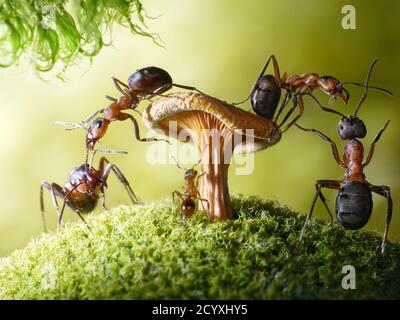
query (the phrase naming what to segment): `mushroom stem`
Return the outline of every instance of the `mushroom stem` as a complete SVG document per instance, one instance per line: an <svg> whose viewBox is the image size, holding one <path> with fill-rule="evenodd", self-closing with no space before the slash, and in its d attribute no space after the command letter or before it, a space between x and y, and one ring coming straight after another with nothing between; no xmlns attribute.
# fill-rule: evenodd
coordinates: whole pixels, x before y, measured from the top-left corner
<svg viewBox="0 0 400 320"><path fill-rule="evenodd" d="M201 154L200 168L201 168L200 174L205 174L201 176L200 198L208 201L209 206L203 202L199 207L206 209L208 215L211 221L217 220L231 219L233 218L228 185L228 171L233 149L227 150L227 146L232 146L231 133L228 138L226 135L224 138L217 140L220 145L214 143L217 141L212 137L201 137L199 145L198 143L199 148L208 148L205 150L200 150Z"/></svg>

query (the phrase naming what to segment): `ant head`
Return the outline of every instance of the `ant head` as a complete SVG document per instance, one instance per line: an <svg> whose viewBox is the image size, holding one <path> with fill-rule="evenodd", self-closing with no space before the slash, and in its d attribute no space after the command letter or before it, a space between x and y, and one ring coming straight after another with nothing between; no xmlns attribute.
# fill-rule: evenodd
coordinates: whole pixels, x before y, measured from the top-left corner
<svg viewBox="0 0 400 320"><path fill-rule="evenodd" d="M338 133L341 139L344 140L349 140L357 138L363 138L367 135L367 130L365 125L363 121L356 116L344 116L340 121L338 125Z"/></svg>
<svg viewBox="0 0 400 320"><path fill-rule="evenodd" d="M184 177L185 179L188 178L194 178L192 179L196 178L196 177L198 173L197 171L192 168L193 169L189 169L185 171Z"/></svg>
<svg viewBox="0 0 400 320"><path fill-rule="evenodd" d="M73 169L70 174L69 181L72 186L82 185L83 189L90 195L95 194L95 188L99 185L101 174L95 169L85 164L81 164L81 165Z"/></svg>
<svg viewBox="0 0 400 320"><path fill-rule="evenodd" d="M338 132L340 137L344 140L352 139L357 138L365 138L367 131L366 126L362 120L358 118L358 112L360 108L366 99L367 97L369 86L369 80L373 69L378 60L374 59L369 68L366 77L365 84L363 85L364 89L364 93L359 101L355 112L353 116L344 116L340 121L338 127ZM375 87L370 87L372 88L381 91L390 95L392 95L391 92L383 88Z"/></svg>
<svg viewBox="0 0 400 320"><path fill-rule="evenodd" d="M318 83L321 90L335 99L339 97L343 102L347 103L349 99L350 95L348 91L344 88L341 82L337 79L331 76L323 76L319 78Z"/></svg>
<svg viewBox="0 0 400 320"><path fill-rule="evenodd" d="M102 118L96 118L90 125L88 129L88 131L86 139L86 145L87 149L93 150L96 143L96 142L104 136L107 130L109 123L110 122L106 119Z"/></svg>
<svg viewBox="0 0 400 320"><path fill-rule="evenodd" d="M164 91L157 93L161 93L169 89L173 82L171 77L168 72L158 67L151 66L144 68L140 69L133 73L128 79L128 85L130 89L138 93L150 94L154 92L164 86L166 86Z"/></svg>

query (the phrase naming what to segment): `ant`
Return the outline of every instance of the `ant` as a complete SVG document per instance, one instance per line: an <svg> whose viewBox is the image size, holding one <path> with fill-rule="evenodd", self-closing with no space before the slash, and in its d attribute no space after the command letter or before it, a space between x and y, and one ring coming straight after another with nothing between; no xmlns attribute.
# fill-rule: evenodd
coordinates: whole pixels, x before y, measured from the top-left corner
<svg viewBox="0 0 400 320"><path fill-rule="evenodd" d="M126 190L133 204L138 203L139 201L122 172L116 165L110 162L103 156L99 162L99 169L97 170L90 164L82 164L71 171L68 182L62 187L56 183L50 183L46 181L42 182L40 188L40 204L44 231L47 232L46 221L45 223L43 192L44 188L49 190L52 198L53 204L58 214L58 227L63 226L62 218L66 205L75 212L90 230L89 226L86 222L82 215L83 214L91 212L95 207L99 198L100 193L102 201L102 208L106 211L104 189L107 188L107 179L112 170ZM127 153L121 151L95 150L95 152L118 153ZM60 211L57 197L63 200L63 204Z"/></svg>
<svg viewBox="0 0 400 320"><path fill-rule="evenodd" d="M184 176L185 183L184 188L184 192L182 193L178 191L175 191L171 194L174 202L178 196L182 201L180 205L182 214L189 218L195 213L196 207L195 200L198 199L201 203L204 211L206 211L204 207L203 202L207 202L207 208L209 211L210 205L207 199L201 198L198 188L199 179L207 173L204 172L199 175L198 176L198 172L193 168L200 163L200 161L194 165L191 169L186 169L180 166L177 160L177 167L185 171Z"/></svg>
<svg viewBox="0 0 400 320"><path fill-rule="evenodd" d="M168 141L164 139L150 138L141 138L137 120L131 115L122 111L131 109L137 111L136 109L141 100L145 99L149 99L157 95L161 96L165 92L172 88L173 86L190 90L194 90L201 93L202 92L194 87L173 83L172 79L168 72L158 67L150 66L138 70L131 75L128 79L128 84L126 84L116 78L112 77L112 81L114 85L121 94L119 99L106 95L107 99L113 102L105 108L96 111L78 123L61 122L60 120L54 124L68 125L74 128L87 128L88 130L86 141L87 150L93 150L97 141L105 135L110 123L114 121L123 121L130 119L133 125L135 138L139 141L143 142L160 141ZM103 113L103 117L95 119L88 127L87 123L93 119L98 113Z"/></svg>
<svg viewBox="0 0 400 320"><path fill-rule="evenodd" d="M244 100L233 105L241 104L251 98L251 104L254 111L257 115L270 119L274 118L281 96L282 90L286 92L274 121L276 124L279 117L283 110L290 100L292 101L292 107L288 112L278 127L279 128L284 124L296 108L299 107L299 113L286 127L283 132L287 131L301 116L304 111L304 107L303 96L310 96L317 104L321 109L328 112L335 113L335 110L322 106L312 93L316 89L320 89L334 99L339 98L346 103L348 102L350 95L348 91L343 87L343 84L351 84L359 86L363 86L362 84L351 82L342 83L333 76L320 76L315 73L307 73L300 75L294 75L288 78L285 72L281 78L278 64L274 55L271 55L267 60L248 97ZM274 75L270 74L264 75L265 72L271 60L272 60L274 71ZM384 89L371 86L368 88L386 91Z"/></svg>
<svg viewBox="0 0 400 320"><path fill-rule="evenodd" d="M316 192L306 218L305 223L300 235L298 243L302 241L308 222L311 216L318 197L320 198L327 210L332 220L332 215L327 205L326 200L321 191L322 188L327 188L339 190L336 200L336 216L338 221L345 229L352 230L360 229L368 222L372 212L373 205L371 191L386 198L388 203L387 204L386 225L381 246L381 254L384 254L389 225L391 221L393 204L389 187L373 185L368 182L362 169L369 164L373 156L376 144L389 123L388 121L375 137L371 145L367 158L363 161L364 155L364 149L363 145L359 139L366 136L367 130L363 121L357 117L358 111L365 100L367 96L369 79L373 68L378 60L376 58L370 66L366 79L365 90L363 95L359 102L354 115L346 116L338 112L342 117L338 125L338 134L341 139L346 141L344 149L343 161L339 156L338 150L335 142L319 131L314 129L306 129L297 124L296 125L299 129L312 132L331 144L332 152L337 163L346 170L343 180L318 180L316 183ZM385 91L391 95L390 91Z"/></svg>

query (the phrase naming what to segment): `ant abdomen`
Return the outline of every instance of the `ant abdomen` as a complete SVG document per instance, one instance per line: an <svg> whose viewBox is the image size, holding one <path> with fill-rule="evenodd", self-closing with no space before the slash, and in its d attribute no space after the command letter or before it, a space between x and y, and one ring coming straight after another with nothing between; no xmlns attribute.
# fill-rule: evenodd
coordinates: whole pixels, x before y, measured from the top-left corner
<svg viewBox="0 0 400 320"><path fill-rule="evenodd" d="M81 197L76 197L75 196L73 205L70 201L66 201L68 206L71 210L75 210L77 206L78 207L80 211L80 213L85 214L92 212L95 208L98 202L98 198L87 194L83 195L79 196Z"/></svg>
<svg viewBox="0 0 400 320"><path fill-rule="evenodd" d="M151 67L146 67L138 70L131 75L128 79L128 85L131 90L139 92L152 93L158 89L165 86L169 89L173 82L171 77L169 73L163 69L153 66L149 66Z"/></svg>
<svg viewBox="0 0 400 320"><path fill-rule="evenodd" d="M346 183L342 186L336 199L336 215L339 222L344 228L351 230L359 229L366 225L371 215L373 207L372 196L371 192L367 184L356 181Z"/></svg>
<svg viewBox="0 0 400 320"><path fill-rule="evenodd" d="M194 200L190 198L185 198L182 202L181 207L182 211L185 216L189 218L190 217L194 214L196 207Z"/></svg>
<svg viewBox="0 0 400 320"><path fill-rule="evenodd" d="M281 89L278 83L273 75L265 75L257 82L256 87L251 97L251 104L254 111L257 115L270 119L272 119L276 111L281 95Z"/></svg>

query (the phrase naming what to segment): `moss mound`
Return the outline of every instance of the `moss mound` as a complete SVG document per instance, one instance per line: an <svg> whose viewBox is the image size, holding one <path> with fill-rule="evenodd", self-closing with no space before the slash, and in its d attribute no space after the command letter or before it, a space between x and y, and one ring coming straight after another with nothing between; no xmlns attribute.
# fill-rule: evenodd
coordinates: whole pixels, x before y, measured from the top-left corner
<svg viewBox="0 0 400 320"><path fill-rule="evenodd" d="M305 217L295 213L273 202L260 200L254 197L235 197L232 202L237 217L234 221L211 223L201 214L197 214L190 219L182 218L176 206L169 201L136 207L120 206L111 211L87 217L94 232L90 233L79 223L74 223L53 234L45 234L30 243L25 249L17 251L0 261L0 299L140 299L144 298L203 299L329 298L400 298L400 244L388 243L386 257L382 258L379 253L381 236L372 232L346 232L339 225L330 226L326 223L313 219L302 247L295 256L293 250ZM356 268L356 290L342 290L342 267L349 264Z"/></svg>

